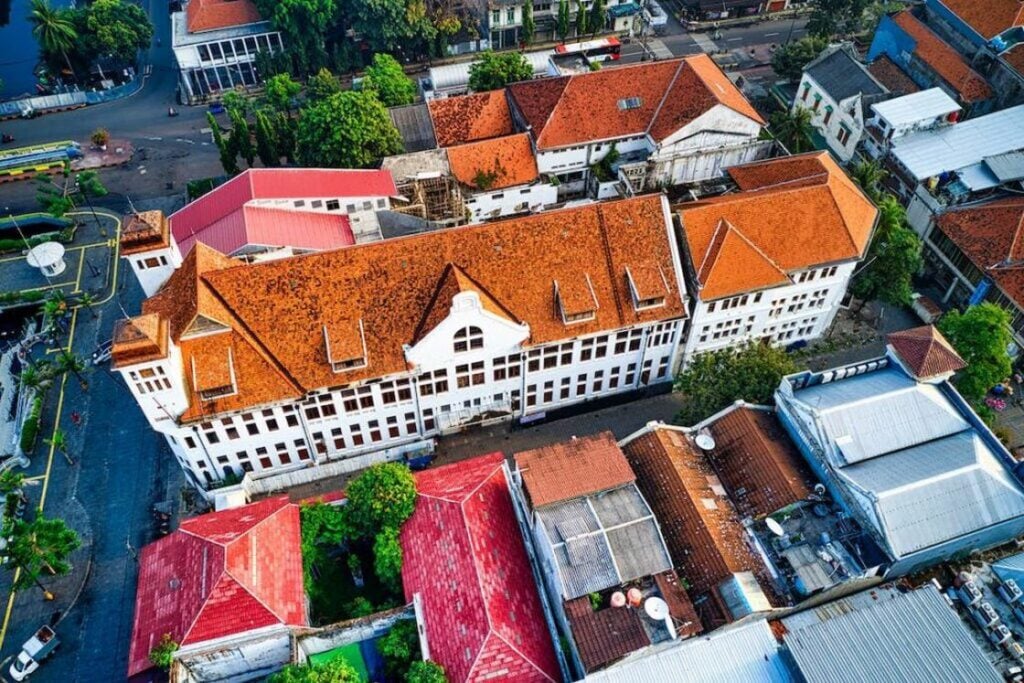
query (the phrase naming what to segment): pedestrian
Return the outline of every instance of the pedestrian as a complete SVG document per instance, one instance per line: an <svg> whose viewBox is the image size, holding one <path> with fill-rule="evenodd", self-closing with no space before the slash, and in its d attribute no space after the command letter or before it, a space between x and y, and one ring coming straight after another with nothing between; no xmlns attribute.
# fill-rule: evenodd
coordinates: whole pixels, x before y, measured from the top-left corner
<svg viewBox="0 0 1024 683"><path fill-rule="evenodd" d="M81 416L77 411L73 411L70 416L73 423L76 427L81 427Z"/></svg>

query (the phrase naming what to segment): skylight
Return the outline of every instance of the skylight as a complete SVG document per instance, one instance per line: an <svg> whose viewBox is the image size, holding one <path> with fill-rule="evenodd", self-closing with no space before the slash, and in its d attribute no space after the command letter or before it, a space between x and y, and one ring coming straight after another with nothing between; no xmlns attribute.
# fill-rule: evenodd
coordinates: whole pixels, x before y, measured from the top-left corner
<svg viewBox="0 0 1024 683"><path fill-rule="evenodd" d="M642 106L642 99L639 97L631 97L627 98L621 99L618 102L618 108L621 110L627 110L636 109Z"/></svg>

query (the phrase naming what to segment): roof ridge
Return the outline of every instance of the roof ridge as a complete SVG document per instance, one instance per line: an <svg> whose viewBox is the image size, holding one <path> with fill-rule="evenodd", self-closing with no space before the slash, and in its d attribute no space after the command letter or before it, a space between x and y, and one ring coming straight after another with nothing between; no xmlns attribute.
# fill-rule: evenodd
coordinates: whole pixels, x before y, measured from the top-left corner
<svg viewBox="0 0 1024 683"><path fill-rule="evenodd" d="M502 635L496 631L492 631L493 635L503 642L508 647L512 650L541 674L545 679L554 683L554 679L546 672L537 665L533 660L511 643Z"/></svg>
<svg viewBox="0 0 1024 683"><path fill-rule="evenodd" d="M609 237L603 209L600 205L595 207L598 226L602 237L602 247L610 281L615 283L616 277L612 256ZM625 320L624 309L619 297L619 287L612 287L612 293L617 312L620 320Z"/></svg>
<svg viewBox="0 0 1024 683"><path fill-rule="evenodd" d="M208 593L203 597L198 609L193 617L191 622L181 636L180 642L183 643L188 639L188 636L194 628L208 602L210 597L213 593L213 590L220 581L222 577L226 572L226 566L227 562L226 553L226 548L224 548L224 560L223 565L212 586ZM197 536L201 540L208 540L202 538Z"/></svg>
<svg viewBox="0 0 1024 683"><path fill-rule="evenodd" d="M729 223L732 230L745 242L767 261L768 263L782 274L788 277L788 273L782 268L767 254L755 243L743 233L743 231Z"/></svg>
<svg viewBox="0 0 1024 683"><path fill-rule="evenodd" d="M650 131L658 117L684 66L688 66L688 61L684 58L680 60L679 65L675 71L672 78L665 89L660 100L645 129L645 133L650 137ZM707 85L694 69L694 72L705 88L710 91Z"/></svg>
<svg viewBox="0 0 1024 683"><path fill-rule="evenodd" d="M1007 261L1010 262L1014 261L1014 254L1016 250L1015 247L1017 247L1021 240L1022 236L1022 232L1024 232L1024 212L1022 212L1014 233L1007 256Z"/></svg>
<svg viewBox="0 0 1024 683"><path fill-rule="evenodd" d="M861 250L857 245L850 231L849 223L845 214L836 197L836 191L833 182L840 183L830 171L829 177L825 185L828 189L828 196L840 217L844 230L844 234L849 244L857 255L861 254ZM881 213L871 200L865 196L866 200L875 208L875 218L873 222L871 233L873 234ZM865 250L870 244L870 237L868 241L865 245Z"/></svg>
<svg viewBox="0 0 1024 683"><path fill-rule="evenodd" d="M725 237L729 231L730 223L724 218L720 218L706 250L702 261L697 273L698 280L702 279L705 275L705 266L714 267L714 263L717 262L717 254L713 258L711 255L717 243L717 253L721 252ZM709 265L709 259L711 259L711 263Z"/></svg>

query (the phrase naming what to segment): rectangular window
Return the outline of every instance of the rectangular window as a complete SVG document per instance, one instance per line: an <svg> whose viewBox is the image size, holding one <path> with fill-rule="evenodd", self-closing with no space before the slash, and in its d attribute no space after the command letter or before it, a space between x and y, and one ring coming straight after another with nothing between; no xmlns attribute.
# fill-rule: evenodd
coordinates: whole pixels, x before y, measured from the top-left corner
<svg viewBox="0 0 1024 683"><path fill-rule="evenodd" d="M401 435L397 416L389 416L386 420L388 435L390 439L399 438Z"/></svg>
<svg viewBox="0 0 1024 683"><path fill-rule="evenodd" d="M357 423L350 426L350 434L353 446L361 446L365 443L360 424Z"/></svg>
<svg viewBox="0 0 1024 683"><path fill-rule="evenodd" d="M418 380L420 395L424 396L441 394L448 391L447 369L440 369L419 376Z"/></svg>
<svg viewBox="0 0 1024 683"><path fill-rule="evenodd" d="M571 377L563 377L561 380L560 392L559 395L560 400L566 400L570 398L571 392Z"/></svg>
<svg viewBox="0 0 1024 683"><path fill-rule="evenodd" d="M294 442L297 454L300 460L306 460L310 459L310 454L307 443L302 439L296 439Z"/></svg>
<svg viewBox="0 0 1024 683"><path fill-rule="evenodd" d="M507 10L507 24L515 24L515 8L510 6Z"/></svg>
<svg viewBox="0 0 1024 683"><path fill-rule="evenodd" d="M182 438L187 449L196 449L196 443L193 437L187 435Z"/></svg>
<svg viewBox="0 0 1024 683"><path fill-rule="evenodd" d="M849 141L851 137L851 131L845 124L841 124L838 132L837 133L837 139L841 145L846 146Z"/></svg>
<svg viewBox="0 0 1024 683"><path fill-rule="evenodd" d="M332 428L330 432L333 446L336 450L343 450L346 446L342 428Z"/></svg>
<svg viewBox="0 0 1024 683"><path fill-rule="evenodd" d="M547 403L551 403L554 398L553 388L554 390L554 384L553 380L549 380L544 383L544 386L542 402L546 404Z"/></svg>
<svg viewBox="0 0 1024 683"><path fill-rule="evenodd" d="M371 442L376 443L382 440L381 432L380 428L379 421L375 420L371 420L368 422L368 426Z"/></svg>

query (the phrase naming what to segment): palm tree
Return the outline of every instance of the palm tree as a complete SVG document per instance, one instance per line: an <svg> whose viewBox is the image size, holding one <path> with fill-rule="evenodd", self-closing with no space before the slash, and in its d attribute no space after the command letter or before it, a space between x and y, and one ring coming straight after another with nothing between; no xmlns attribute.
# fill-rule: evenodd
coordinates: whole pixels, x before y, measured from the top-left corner
<svg viewBox="0 0 1024 683"><path fill-rule="evenodd" d="M74 462L68 453L68 447L66 437L62 430L58 429L55 429L51 437L43 440L46 444L59 451L65 458L69 464L74 464Z"/></svg>
<svg viewBox="0 0 1024 683"><path fill-rule="evenodd" d="M60 519L45 519L40 511L31 523L20 519L9 520L5 525L3 532L10 539L5 551L9 559L5 566L12 570L21 569L13 586L16 591L25 589L34 585L40 588L46 600L53 600L55 596L41 583L40 576L44 570L53 576L62 576L68 574L73 566L67 561L71 553L81 545L77 534Z"/></svg>
<svg viewBox="0 0 1024 683"><path fill-rule="evenodd" d="M98 319L99 316L94 307L97 302L96 297L87 291L83 291L79 296L79 304L87 308L94 319Z"/></svg>
<svg viewBox="0 0 1024 683"><path fill-rule="evenodd" d="M24 474L7 469L0 473L0 496L5 496L12 493L19 493L24 483L25 478Z"/></svg>
<svg viewBox="0 0 1024 683"><path fill-rule="evenodd" d="M75 74L67 53L78 39L78 35L73 25L64 11L52 8L47 0L32 0L29 20L33 27L32 32L43 51L49 53L61 53L73 79Z"/></svg>
<svg viewBox="0 0 1024 683"><path fill-rule="evenodd" d="M879 201L881 184L887 176L888 172L880 166L878 162L874 160L861 160L853 168L851 173L853 178L876 203Z"/></svg>
<svg viewBox="0 0 1024 683"><path fill-rule="evenodd" d="M88 383L82 374L88 369L88 365L84 359L66 349L61 349L57 354L55 358L55 366L57 371L61 373L71 373L75 375L84 391L88 390Z"/></svg>
<svg viewBox="0 0 1024 683"><path fill-rule="evenodd" d="M794 112L776 112L771 118L771 127L776 138L784 144L792 154L796 154L813 149L812 137L813 133L811 110L799 106Z"/></svg>
<svg viewBox="0 0 1024 683"><path fill-rule="evenodd" d="M22 388L27 391L37 392L47 384L48 380L41 371L39 367L33 364L29 364L22 369L19 378Z"/></svg>

